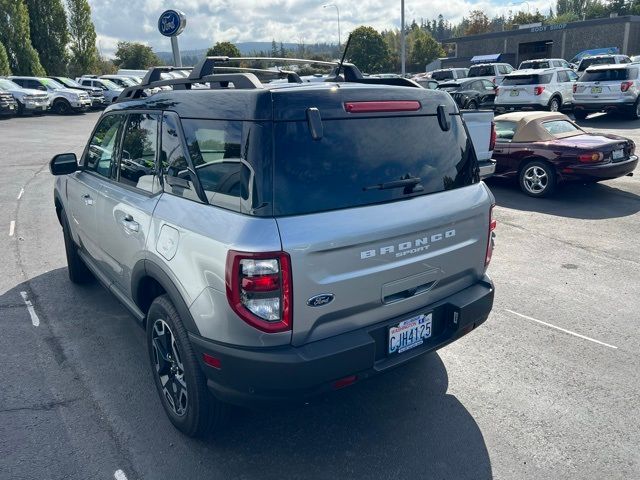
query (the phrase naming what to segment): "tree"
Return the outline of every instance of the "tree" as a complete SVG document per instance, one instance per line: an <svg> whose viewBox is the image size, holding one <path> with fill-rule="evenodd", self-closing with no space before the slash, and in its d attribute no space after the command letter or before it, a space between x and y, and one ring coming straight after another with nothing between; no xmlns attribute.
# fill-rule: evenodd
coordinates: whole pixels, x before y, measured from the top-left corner
<svg viewBox="0 0 640 480"><path fill-rule="evenodd" d="M7 76L12 74L10 67L8 58L6 50L1 42L0 44L0 76Z"/></svg>
<svg viewBox="0 0 640 480"><path fill-rule="evenodd" d="M97 71L99 59L98 51L96 45L96 34L94 25L91 18L91 9L87 0L67 0L69 16L69 27L71 56L69 64L69 74L74 77L89 73L93 73Z"/></svg>
<svg viewBox="0 0 640 480"><path fill-rule="evenodd" d="M117 43L117 48L115 54L114 64L121 68L128 69L145 70L152 66L157 66L163 64L162 60L154 53L151 47L137 42L124 42L122 41Z"/></svg>
<svg viewBox="0 0 640 480"><path fill-rule="evenodd" d="M61 0L26 0L29 14L30 34L31 43L39 54L40 62L49 75L66 75L67 59L67 52L66 47L69 42L66 13Z"/></svg>
<svg viewBox="0 0 640 480"><path fill-rule="evenodd" d="M33 47L30 41L29 14L27 7L23 0L0 0L0 19L2 19L3 24L0 30L0 41L5 47L10 67L13 73L17 75L42 76L46 74L40 62L38 53Z"/></svg>
<svg viewBox="0 0 640 480"><path fill-rule="evenodd" d="M474 35L478 34L487 33L491 31L490 21L486 14L479 10L474 10L470 12L469 25L465 31L465 35Z"/></svg>
<svg viewBox="0 0 640 480"><path fill-rule="evenodd" d="M271 57L274 58L278 57L278 47L276 42L275 39L273 39L271 45Z"/></svg>
<svg viewBox="0 0 640 480"><path fill-rule="evenodd" d="M409 36L411 39L408 43L410 44L409 57L410 66L412 71L423 71L426 65L437 58L445 56L445 53L441 45L428 33L420 29L411 32Z"/></svg>
<svg viewBox="0 0 640 480"><path fill-rule="evenodd" d="M219 56L236 57L240 57L241 53L235 44L228 42L218 42L207 51L207 56Z"/></svg>
<svg viewBox="0 0 640 480"><path fill-rule="evenodd" d="M350 52L350 60L364 72L375 73L382 71L386 66L389 53L387 46L381 34L377 32L374 28L367 26L362 26L355 29L351 35Z"/></svg>

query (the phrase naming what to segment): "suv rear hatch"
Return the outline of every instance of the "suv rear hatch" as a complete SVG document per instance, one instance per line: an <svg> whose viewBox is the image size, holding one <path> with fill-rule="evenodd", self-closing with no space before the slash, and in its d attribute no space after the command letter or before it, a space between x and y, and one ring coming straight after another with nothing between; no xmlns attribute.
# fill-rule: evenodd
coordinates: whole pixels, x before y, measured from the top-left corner
<svg viewBox="0 0 640 480"><path fill-rule="evenodd" d="M281 236L283 250L290 254L293 280L293 345L300 345L403 315L442 299L478 281L484 273L491 199L488 189L478 181L477 161L460 114L449 96L442 92L413 88L336 86L309 90L309 96L287 94L286 89L274 92L274 210ZM390 189L387 183L409 178L408 185ZM405 111L381 112L375 109L393 109L393 105L410 108ZM348 114L350 109L367 111ZM321 295L321 302L312 300Z"/></svg>
<svg viewBox="0 0 640 480"><path fill-rule="evenodd" d="M589 70L584 73L576 85L576 89L574 93L574 99L578 101L588 100L599 103L614 100L621 100L628 96L632 101L635 92L629 87L638 76L638 67L612 67L610 68L599 68L596 70ZM622 86L626 83L626 89Z"/></svg>
<svg viewBox="0 0 640 480"><path fill-rule="evenodd" d="M553 74L551 73L539 74L536 73L532 74L524 74L510 75L505 77L499 88L499 103L536 103L540 101L540 96L546 87L551 81Z"/></svg>

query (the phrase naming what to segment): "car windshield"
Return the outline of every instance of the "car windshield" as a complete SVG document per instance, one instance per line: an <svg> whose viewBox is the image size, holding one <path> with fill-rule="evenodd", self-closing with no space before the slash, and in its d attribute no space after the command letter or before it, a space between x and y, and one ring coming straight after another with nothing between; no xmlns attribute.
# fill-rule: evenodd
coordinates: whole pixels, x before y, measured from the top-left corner
<svg viewBox="0 0 640 480"><path fill-rule="evenodd" d="M587 58L582 60L579 66L578 71L582 71L586 70L589 66L596 65L600 65L615 64L615 57L595 57L593 58Z"/></svg>
<svg viewBox="0 0 640 480"><path fill-rule="evenodd" d="M7 79L1 79L0 77L0 90L18 90L22 88L17 84Z"/></svg>
<svg viewBox="0 0 640 480"><path fill-rule="evenodd" d="M580 134L584 132L568 120L554 120L541 123L543 128L551 134L555 136L568 136L565 134Z"/></svg>
<svg viewBox="0 0 640 480"><path fill-rule="evenodd" d="M120 84L124 84L124 86L129 87L137 85L134 81L129 78L124 77L120 77L116 79L118 80L111 79L107 79L113 83Z"/></svg>
<svg viewBox="0 0 640 480"><path fill-rule="evenodd" d="M58 82L52 79L51 79L46 78L41 80L44 85L50 90L56 90L63 89L66 87L65 86Z"/></svg>
<svg viewBox="0 0 640 480"><path fill-rule="evenodd" d="M122 87L107 79L101 79L102 84L111 90L118 90L122 89Z"/></svg>
<svg viewBox="0 0 640 480"><path fill-rule="evenodd" d="M505 86L530 85L547 84L551 81L552 75L551 73L547 74L511 75L504 78L502 85Z"/></svg>
<svg viewBox="0 0 640 480"><path fill-rule="evenodd" d="M438 88L440 90L449 91L453 91L458 89L461 85L460 83L452 82L447 82L449 83L444 83L439 85Z"/></svg>
<svg viewBox="0 0 640 480"><path fill-rule="evenodd" d="M485 66L472 66L469 70L468 77L477 77L494 76L494 70L492 65L487 65Z"/></svg>
<svg viewBox="0 0 640 480"><path fill-rule="evenodd" d="M454 79L452 71L436 71L432 73L432 79L439 81L450 79Z"/></svg>
<svg viewBox="0 0 640 480"><path fill-rule="evenodd" d="M530 60L532 61L526 61L521 63L520 67L521 71L523 69L540 69L547 68L551 67L549 61Z"/></svg>
<svg viewBox="0 0 640 480"><path fill-rule="evenodd" d="M638 68L612 68L610 69L601 69L585 72L579 81L585 82L608 81L621 81L638 78Z"/></svg>
<svg viewBox="0 0 640 480"><path fill-rule="evenodd" d="M75 88L81 87L81 85L75 81L69 78L65 77L58 77L59 82L63 84L68 87Z"/></svg>

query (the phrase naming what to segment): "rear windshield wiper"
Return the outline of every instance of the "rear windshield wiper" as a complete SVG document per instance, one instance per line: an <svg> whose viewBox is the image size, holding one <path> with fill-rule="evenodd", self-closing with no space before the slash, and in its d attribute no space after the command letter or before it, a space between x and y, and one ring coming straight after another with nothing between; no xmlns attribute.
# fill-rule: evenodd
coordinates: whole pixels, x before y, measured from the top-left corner
<svg viewBox="0 0 640 480"><path fill-rule="evenodd" d="M404 193L408 194L423 190L423 188L420 184L422 180L420 177L413 177L408 174L407 175L398 180L381 183L375 185L364 187L363 188L364 191L375 190L382 190L400 188L405 188Z"/></svg>

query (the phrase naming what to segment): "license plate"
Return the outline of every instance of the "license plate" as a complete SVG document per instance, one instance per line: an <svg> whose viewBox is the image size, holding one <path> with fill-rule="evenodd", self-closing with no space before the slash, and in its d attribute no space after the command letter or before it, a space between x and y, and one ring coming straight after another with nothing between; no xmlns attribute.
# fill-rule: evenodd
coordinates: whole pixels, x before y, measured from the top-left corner
<svg viewBox="0 0 640 480"><path fill-rule="evenodd" d="M514 91L516 90L512 91L511 91L510 95L513 96L519 96L519 91Z"/></svg>
<svg viewBox="0 0 640 480"><path fill-rule="evenodd" d="M600 93L602 93L602 87L592 87L591 89L591 93L595 94Z"/></svg>
<svg viewBox="0 0 640 480"><path fill-rule="evenodd" d="M13 110L15 107L12 105L10 105L9 108L11 110Z"/></svg>
<svg viewBox="0 0 640 480"><path fill-rule="evenodd" d="M612 153L612 159L614 160L618 160L624 158L624 150L620 149L616 150L615 149Z"/></svg>
<svg viewBox="0 0 640 480"><path fill-rule="evenodd" d="M388 354L402 353L406 351L419 346L423 344L425 340L431 337L432 333L432 313L415 316L389 328Z"/></svg>

